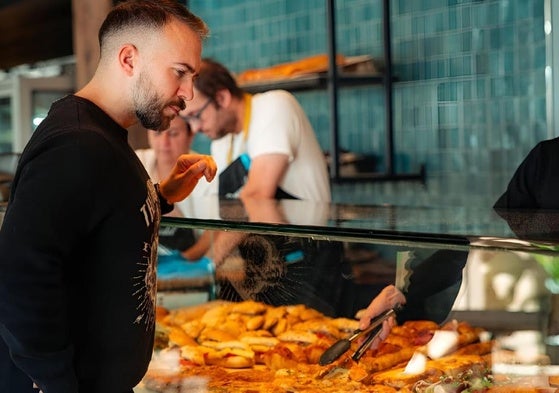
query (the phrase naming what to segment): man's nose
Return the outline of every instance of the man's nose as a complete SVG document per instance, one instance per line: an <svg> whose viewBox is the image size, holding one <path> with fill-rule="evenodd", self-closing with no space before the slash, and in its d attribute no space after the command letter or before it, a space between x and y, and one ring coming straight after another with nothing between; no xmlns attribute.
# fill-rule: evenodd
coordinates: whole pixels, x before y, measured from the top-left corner
<svg viewBox="0 0 559 393"><path fill-rule="evenodd" d="M193 89L194 87L193 80L189 78L185 79L180 85L178 93L178 95L183 101L186 105L186 102L192 100L193 98L194 93Z"/></svg>
<svg viewBox="0 0 559 393"><path fill-rule="evenodd" d="M168 132L163 132L161 136L161 140L162 144L167 145L171 144L170 143L170 137Z"/></svg>

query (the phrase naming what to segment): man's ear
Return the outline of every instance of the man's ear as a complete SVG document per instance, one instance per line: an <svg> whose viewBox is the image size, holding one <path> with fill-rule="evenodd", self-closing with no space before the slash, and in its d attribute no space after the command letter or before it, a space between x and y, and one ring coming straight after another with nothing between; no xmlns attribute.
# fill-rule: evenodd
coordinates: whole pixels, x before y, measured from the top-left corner
<svg viewBox="0 0 559 393"><path fill-rule="evenodd" d="M217 91L215 96L215 100L218 106L222 108L226 108L231 104L232 98L231 92L227 89L222 89Z"/></svg>
<svg viewBox="0 0 559 393"><path fill-rule="evenodd" d="M127 44L122 46L118 54L119 64L121 68L128 76L132 76L134 72L134 68L136 63L137 49L133 44Z"/></svg>

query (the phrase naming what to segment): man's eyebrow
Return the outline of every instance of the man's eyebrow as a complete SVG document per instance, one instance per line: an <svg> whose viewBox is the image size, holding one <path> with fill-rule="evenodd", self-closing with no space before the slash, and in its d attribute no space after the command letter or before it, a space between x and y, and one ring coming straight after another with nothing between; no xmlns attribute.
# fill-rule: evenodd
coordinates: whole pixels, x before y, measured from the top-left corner
<svg viewBox="0 0 559 393"><path fill-rule="evenodd" d="M191 74L197 75L197 74L194 68L190 65L186 63L178 63L178 65L179 65L186 68Z"/></svg>

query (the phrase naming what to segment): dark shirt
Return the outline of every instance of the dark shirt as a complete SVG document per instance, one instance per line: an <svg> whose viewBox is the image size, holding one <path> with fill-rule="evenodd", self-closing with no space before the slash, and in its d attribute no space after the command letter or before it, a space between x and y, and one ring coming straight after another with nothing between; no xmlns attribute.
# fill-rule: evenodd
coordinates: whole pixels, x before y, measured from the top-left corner
<svg viewBox="0 0 559 393"><path fill-rule="evenodd" d="M161 212L158 194L141 163L127 141L127 132L90 101L74 96L69 96L54 103L47 117L36 130L22 154L13 183L9 203L0 232L0 392L37 393L32 387L32 380L46 393L129 392L142 379L152 354L156 290L155 263L158 231Z"/></svg>
<svg viewBox="0 0 559 393"><path fill-rule="evenodd" d="M496 202L494 208L519 209L559 209L559 137L554 139L543 141L537 144L529 153L517 169L510 181L506 190Z"/></svg>

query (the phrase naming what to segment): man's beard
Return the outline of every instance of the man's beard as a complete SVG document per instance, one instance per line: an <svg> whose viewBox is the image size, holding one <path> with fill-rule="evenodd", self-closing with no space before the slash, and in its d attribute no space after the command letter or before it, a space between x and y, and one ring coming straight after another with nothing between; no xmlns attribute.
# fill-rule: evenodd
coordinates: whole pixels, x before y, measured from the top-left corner
<svg viewBox="0 0 559 393"><path fill-rule="evenodd" d="M163 103L147 77L142 73L133 91L133 99L136 115L143 127L150 130L162 131L168 129L173 118L172 116L167 116L163 115L163 109L169 105L175 105L183 110L186 106L184 101L179 99L179 102L175 103Z"/></svg>
<svg viewBox="0 0 559 393"><path fill-rule="evenodd" d="M216 132L214 138L210 138L214 140L220 139L229 134L235 131L236 120L235 116L224 110L219 110L222 108L218 108L217 119L218 117L218 122Z"/></svg>

